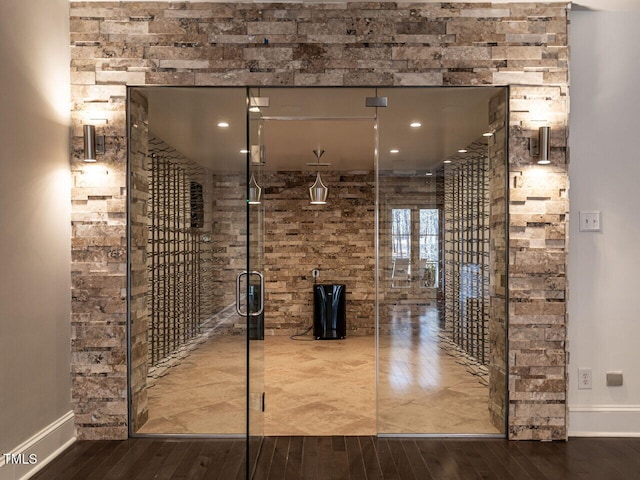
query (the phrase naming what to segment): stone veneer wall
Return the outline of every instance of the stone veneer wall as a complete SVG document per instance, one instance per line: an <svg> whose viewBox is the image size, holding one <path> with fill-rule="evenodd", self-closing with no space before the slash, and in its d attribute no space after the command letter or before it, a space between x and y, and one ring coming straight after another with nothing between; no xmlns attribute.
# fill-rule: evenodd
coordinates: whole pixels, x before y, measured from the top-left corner
<svg viewBox="0 0 640 480"><path fill-rule="evenodd" d="M148 336L150 321L150 313L148 308L149 276L147 265L147 255L149 232L147 210L149 202L148 160L149 150L148 101L134 90L130 95L129 110L131 119L129 148L130 202L129 216L130 226L130 319L130 393L131 399L130 420L133 431L137 431L148 420L148 404L147 377L149 369L149 351ZM117 397L109 400L114 406L119 403ZM89 428L93 425L89 421Z"/></svg>
<svg viewBox="0 0 640 480"><path fill-rule="evenodd" d="M506 250L507 246L506 209L508 200L507 195L507 164L506 160L507 150L507 107L507 92L499 92L492 97L489 104L489 126L494 135L488 139L489 177L489 200L490 208L489 231L489 294L490 298L489 317L489 410L492 423L501 431L505 426L507 394L506 374L507 360L506 342L507 328L506 310L507 280Z"/></svg>
<svg viewBox="0 0 640 480"><path fill-rule="evenodd" d="M565 282L567 206L566 145L568 110L567 4L405 3L284 4L151 2L72 2L71 7L71 64L73 139L72 312L72 393L80 439L127 437L126 378L126 117L126 85L400 86L511 85L509 97L509 273L508 300L509 322L509 437L515 439L566 439L566 372L565 368L566 286ZM107 153L100 161L110 169L109 175L92 180L81 177L82 124L96 117L109 120L98 129L107 136ZM528 138L535 135L540 107L551 126L552 165L541 173L527 150Z"/></svg>
<svg viewBox="0 0 640 480"><path fill-rule="evenodd" d="M265 306L265 322L266 334L286 334L301 333L313 324L313 269L320 269L319 283L341 283L346 285L347 305L347 335L375 334L375 254L374 243L375 179L373 171L351 172L325 171L321 173L323 181L329 188L328 205L310 205L308 189L315 180L316 171L263 172L261 182L265 189L265 230L264 257L266 289Z"/></svg>

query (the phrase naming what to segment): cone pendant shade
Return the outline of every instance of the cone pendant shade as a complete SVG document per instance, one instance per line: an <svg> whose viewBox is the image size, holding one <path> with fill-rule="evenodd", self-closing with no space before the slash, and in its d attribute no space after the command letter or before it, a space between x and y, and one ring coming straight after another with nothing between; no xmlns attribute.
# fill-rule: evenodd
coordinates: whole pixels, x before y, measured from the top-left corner
<svg viewBox="0 0 640 480"><path fill-rule="evenodd" d="M312 205L317 204L327 204L326 200L328 195L328 189L323 183L320 176L319 170L314 184L309 188L310 198L310 202ZM320 168L320 159L325 152L325 151L319 148L317 150L313 150L313 153L316 157L317 161L316 165Z"/></svg>
<svg viewBox="0 0 640 480"><path fill-rule="evenodd" d="M315 182L309 189L311 204L327 204L326 200L328 195L328 189L322 182L319 171L318 173Z"/></svg>
<svg viewBox="0 0 640 480"><path fill-rule="evenodd" d="M257 183L253 174L252 174L248 185L249 189L249 193L248 204L261 204L261 197L262 189Z"/></svg>

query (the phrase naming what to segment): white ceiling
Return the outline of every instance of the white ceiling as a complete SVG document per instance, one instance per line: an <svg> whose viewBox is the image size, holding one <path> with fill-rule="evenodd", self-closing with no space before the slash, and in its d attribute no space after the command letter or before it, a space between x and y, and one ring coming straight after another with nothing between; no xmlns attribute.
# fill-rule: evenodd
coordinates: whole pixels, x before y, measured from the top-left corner
<svg viewBox="0 0 640 480"><path fill-rule="evenodd" d="M447 88L330 88L264 88L252 91L251 95L269 98L270 106L250 116L250 144L264 144L266 148L266 170L309 170L315 168L306 164L315 161L314 149L326 150L321 162L332 163L329 168L339 170L371 170L374 166L376 139L378 134L380 168L386 170L429 170L438 166L446 158L475 140L488 130L488 99L502 89L490 87L451 87ZM246 154L241 153L247 143L246 90L242 88L201 88L139 87L149 102L149 129L189 158L214 170L242 170L246 161ZM388 97L388 107L376 109L365 107L365 98L373 96ZM408 125L416 120L423 125L414 129ZM217 126L221 120L230 124L226 129ZM398 149L399 153L390 153L390 149Z"/></svg>

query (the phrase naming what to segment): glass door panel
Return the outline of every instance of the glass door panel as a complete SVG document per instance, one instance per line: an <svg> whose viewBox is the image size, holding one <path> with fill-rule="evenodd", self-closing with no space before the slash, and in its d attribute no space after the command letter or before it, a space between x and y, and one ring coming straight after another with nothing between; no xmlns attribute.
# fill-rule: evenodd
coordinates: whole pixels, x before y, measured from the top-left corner
<svg viewBox="0 0 640 480"><path fill-rule="evenodd" d="M504 382L504 310L500 311L501 300L490 288L490 274L504 264L504 257L490 249L501 244L500 240L490 243L490 206L504 212L504 187L498 182L490 182L491 164L504 173L504 157L496 153L505 149L493 137L504 139L504 115L504 90L500 88L389 88L378 90L378 96L388 97L388 107L378 109L379 156L377 174L378 196L378 431L382 434L504 434L504 409L506 394ZM492 231L503 238L499 226Z"/></svg>
<svg viewBox="0 0 640 480"><path fill-rule="evenodd" d="M131 433L135 435L168 435L236 437L240 443L235 448L244 449L247 425L247 320L235 310L246 311L248 290L242 288L239 303L236 298L236 277L248 269L247 213L246 197L247 179L247 155L241 152L246 146L246 88L193 88L137 87L129 90L129 183L130 333Z"/></svg>
<svg viewBox="0 0 640 480"><path fill-rule="evenodd" d="M265 292L264 269L264 213L265 209L263 168L265 163L266 146L264 141L263 110L268 106L266 98L260 97L259 89L250 88L247 92L247 119L248 129L246 155L247 163L247 237L248 259L247 270L248 314L247 318L248 328L247 342L248 350L248 393L247 408L248 424L247 428L248 438L248 457L249 473L251 474L255 465L264 433L264 413L265 399L264 376L264 304Z"/></svg>

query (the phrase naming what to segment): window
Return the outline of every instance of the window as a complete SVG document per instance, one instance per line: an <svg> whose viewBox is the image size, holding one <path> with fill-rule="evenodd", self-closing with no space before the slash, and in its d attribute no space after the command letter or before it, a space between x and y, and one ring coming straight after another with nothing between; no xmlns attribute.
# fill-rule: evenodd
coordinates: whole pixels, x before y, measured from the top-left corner
<svg viewBox="0 0 640 480"><path fill-rule="evenodd" d="M392 209L391 227L392 259L392 287L397 288L409 288L411 285L411 221L411 209L406 209Z"/></svg>
<svg viewBox="0 0 640 480"><path fill-rule="evenodd" d="M419 241L420 249L420 275L421 285L428 288L434 288L438 286L439 242L438 234L439 228L439 213L437 209L420 209L419 213L420 231L420 237Z"/></svg>
<svg viewBox="0 0 640 480"><path fill-rule="evenodd" d="M437 288L439 281L439 211L435 208L392 208L391 213L391 232L392 288L410 288L413 279L423 288ZM418 274L412 277L412 271Z"/></svg>
<svg viewBox="0 0 640 480"><path fill-rule="evenodd" d="M411 259L411 209L392 209L392 259Z"/></svg>

